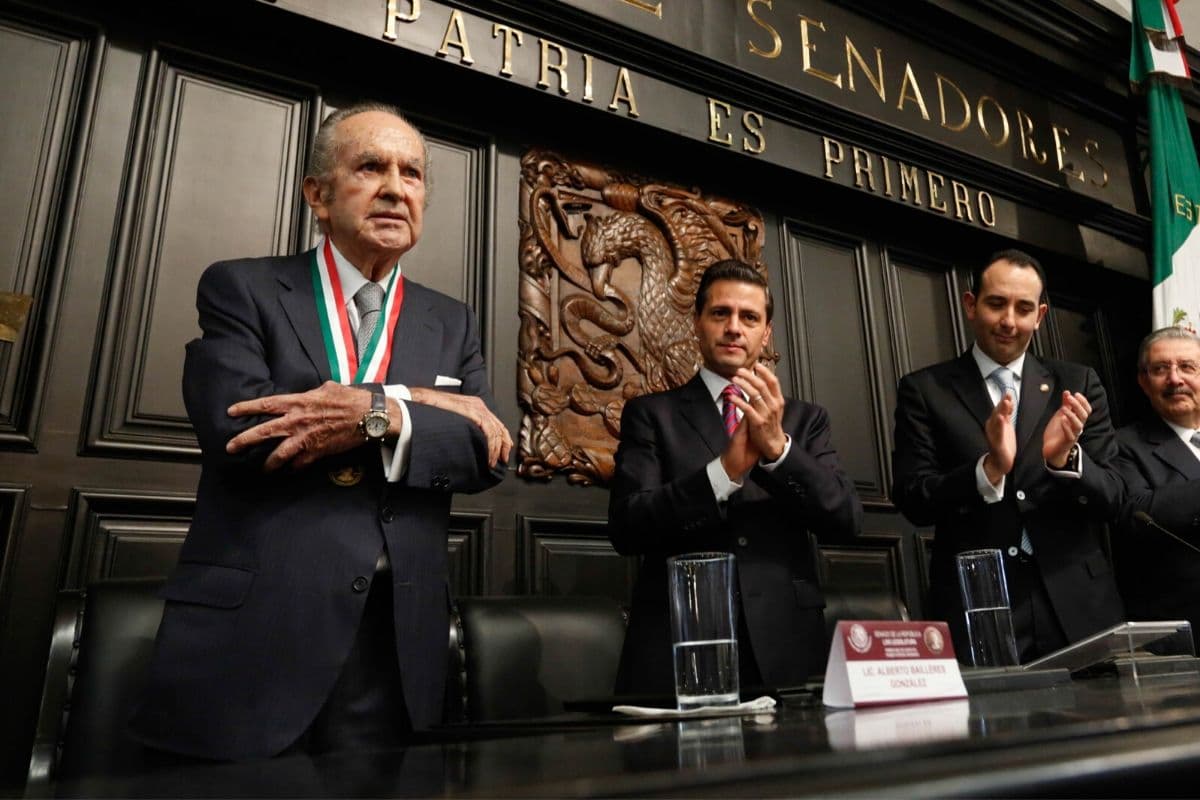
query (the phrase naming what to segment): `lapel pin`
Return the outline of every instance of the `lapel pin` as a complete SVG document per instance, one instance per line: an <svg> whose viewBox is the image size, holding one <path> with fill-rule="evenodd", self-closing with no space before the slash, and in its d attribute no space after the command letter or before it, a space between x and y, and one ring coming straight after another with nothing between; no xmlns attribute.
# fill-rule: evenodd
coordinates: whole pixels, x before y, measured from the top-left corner
<svg viewBox="0 0 1200 800"><path fill-rule="evenodd" d="M1045 393L1049 391L1050 387L1047 383L1042 383L1039 388L1041 392Z"/></svg>

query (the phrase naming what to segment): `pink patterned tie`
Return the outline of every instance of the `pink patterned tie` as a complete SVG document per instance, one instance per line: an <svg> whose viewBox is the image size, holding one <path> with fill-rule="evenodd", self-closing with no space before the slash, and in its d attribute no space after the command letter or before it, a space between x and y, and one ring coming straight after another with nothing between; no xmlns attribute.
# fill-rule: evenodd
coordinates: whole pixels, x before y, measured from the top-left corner
<svg viewBox="0 0 1200 800"><path fill-rule="evenodd" d="M742 397L741 393L737 386L731 383L726 386L721 392L722 406L722 413L724 425L727 435L732 436L739 422L737 414L737 409L731 399L733 396Z"/></svg>

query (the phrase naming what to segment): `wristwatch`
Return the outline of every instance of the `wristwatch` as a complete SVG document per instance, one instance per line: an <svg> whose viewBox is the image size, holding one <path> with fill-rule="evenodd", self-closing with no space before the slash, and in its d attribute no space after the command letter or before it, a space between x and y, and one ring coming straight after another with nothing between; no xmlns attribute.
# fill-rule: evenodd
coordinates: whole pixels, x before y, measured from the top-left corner
<svg viewBox="0 0 1200 800"><path fill-rule="evenodd" d="M368 442L379 442L383 440L389 428L390 423L387 408L386 396L379 392L372 392L371 409L364 414L358 424L358 430Z"/></svg>
<svg viewBox="0 0 1200 800"><path fill-rule="evenodd" d="M1063 469L1072 472L1078 472L1080 463L1080 448L1077 442L1070 449Z"/></svg>

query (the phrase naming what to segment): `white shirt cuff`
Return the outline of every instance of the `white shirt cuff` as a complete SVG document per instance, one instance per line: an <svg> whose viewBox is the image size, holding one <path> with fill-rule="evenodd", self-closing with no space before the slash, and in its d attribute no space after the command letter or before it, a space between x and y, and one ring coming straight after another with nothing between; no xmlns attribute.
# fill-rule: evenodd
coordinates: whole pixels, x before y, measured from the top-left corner
<svg viewBox="0 0 1200 800"><path fill-rule="evenodd" d="M405 474L410 454L412 434L411 420L405 400L411 400L411 395L405 385L384 385L384 391L387 397L396 401L400 409L401 417L401 431L395 445L381 444L382 465L387 482L398 482Z"/></svg>
<svg viewBox="0 0 1200 800"><path fill-rule="evenodd" d="M1047 471L1057 476L1061 477L1077 479L1082 477L1083 463L1082 455L1077 458L1078 464L1078 470L1065 469L1061 470L1052 467L1048 462L1044 462Z"/></svg>
<svg viewBox="0 0 1200 800"><path fill-rule="evenodd" d="M782 453L776 460L769 462L760 459L757 465L769 472L774 471L786 458L789 452L792 441L790 435L785 434L786 441Z"/></svg>
<svg viewBox="0 0 1200 800"><path fill-rule="evenodd" d="M741 489L743 484L732 480L726 473L719 456L707 464L706 469L715 498L719 502L725 502L735 492Z"/></svg>
<svg viewBox="0 0 1200 800"><path fill-rule="evenodd" d="M1001 476L998 486L993 486L988 479L983 466L987 453L978 460L975 472L977 490L984 502L990 504L999 502L1003 499L1006 476Z"/></svg>

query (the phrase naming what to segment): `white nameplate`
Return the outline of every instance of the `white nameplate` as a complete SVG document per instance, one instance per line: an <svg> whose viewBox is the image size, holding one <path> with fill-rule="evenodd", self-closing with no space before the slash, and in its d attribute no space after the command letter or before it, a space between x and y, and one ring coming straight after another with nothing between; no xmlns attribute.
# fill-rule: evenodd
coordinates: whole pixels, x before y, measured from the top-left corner
<svg viewBox="0 0 1200 800"><path fill-rule="evenodd" d="M825 674L823 701L825 705L835 707L857 707L923 701L963 698L967 696L946 623L927 621L875 621L839 621L832 644Z"/></svg>

